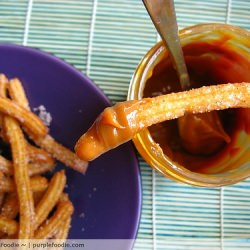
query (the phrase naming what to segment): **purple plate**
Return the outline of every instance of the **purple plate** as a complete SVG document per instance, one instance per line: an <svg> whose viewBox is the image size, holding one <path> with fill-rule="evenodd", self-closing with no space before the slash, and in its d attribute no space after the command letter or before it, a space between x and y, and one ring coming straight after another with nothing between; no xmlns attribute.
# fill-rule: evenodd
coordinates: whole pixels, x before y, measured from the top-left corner
<svg viewBox="0 0 250 250"><path fill-rule="evenodd" d="M67 184L68 186L66 190L74 204L75 210L69 235L69 239L132 239L136 237L139 221L141 205L141 188L139 168L134 149L132 143L127 143L107 153L90 163L87 173L84 176L72 170L67 168ZM17 77L22 81L32 108L44 105L46 109L52 116L52 122L50 126L50 132L54 138L69 148L73 149L75 143L82 133L87 130L96 117L105 107L111 104L98 87L79 71L62 60L51 55L38 50L16 45L0 45L0 71L5 74L10 78ZM65 166L58 164L57 169Z"/></svg>

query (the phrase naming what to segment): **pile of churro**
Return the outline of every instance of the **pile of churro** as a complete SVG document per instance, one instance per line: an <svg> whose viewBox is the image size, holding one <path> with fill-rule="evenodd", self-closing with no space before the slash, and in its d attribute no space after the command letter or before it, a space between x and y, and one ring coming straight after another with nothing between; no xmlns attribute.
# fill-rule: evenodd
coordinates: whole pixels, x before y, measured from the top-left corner
<svg viewBox="0 0 250 250"><path fill-rule="evenodd" d="M0 78L0 134L3 142L9 145L11 154L10 159L3 155L0 156L0 237L4 239L66 239L69 231L74 207L64 190L66 183L66 176L64 170L56 171L55 167L57 160L69 167L82 173L86 171L88 165L86 161L81 160L71 151L60 144L48 134L48 128L44 123L36 114L31 111L28 100L21 82L18 78L8 80L6 76L1 73ZM44 174L53 169L53 174L50 179L45 177Z"/></svg>
<svg viewBox="0 0 250 250"><path fill-rule="evenodd" d="M80 137L75 147L76 153L80 158L89 161L94 159L107 151L116 147L132 139L135 134L152 125L168 120L179 118L187 114L203 113L215 110L221 110L231 108L250 108L250 83L243 83L232 83L206 86L176 93L172 93L150 98L144 98L140 100L135 100L118 103L112 107L108 107L100 114L87 132Z"/></svg>

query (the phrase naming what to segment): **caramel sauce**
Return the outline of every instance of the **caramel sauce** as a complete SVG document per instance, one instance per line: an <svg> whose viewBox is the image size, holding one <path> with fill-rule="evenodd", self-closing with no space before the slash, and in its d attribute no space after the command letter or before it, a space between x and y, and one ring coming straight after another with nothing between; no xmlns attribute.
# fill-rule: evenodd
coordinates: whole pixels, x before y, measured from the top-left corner
<svg viewBox="0 0 250 250"><path fill-rule="evenodd" d="M81 159L85 159L86 161L90 161L94 159L103 153L131 139L134 134L136 133L137 129L133 114L135 114L137 106L134 107L133 103L139 103L132 100L124 103L118 103L112 107L107 107L97 118L93 124L86 133L81 136L76 145L75 148L77 154ZM128 117L127 113L132 114Z"/></svg>
<svg viewBox="0 0 250 250"><path fill-rule="evenodd" d="M184 166L192 171L203 173L209 167L213 167L214 162L225 155L225 151L232 156L241 150L234 147L235 135L239 130L243 130L250 134L250 113L249 109L229 109L222 111L215 111L204 118L200 119L199 114L193 115L189 122L182 123L181 120L173 120L154 125L149 128L151 134L154 140L159 143L165 154L175 161ZM193 43L184 47L183 50L187 66L191 81L192 88L195 88L207 85L250 81L250 61L242 55L233 51L226 45L227 37L215 43L209 43L205 42ZM164 58L155 68L152 75L147 81L144 90L143 97L149 97L181 91L181 87L175 70L173 67L169 58ZM188 114L185 119L189 119Z"/></svg>

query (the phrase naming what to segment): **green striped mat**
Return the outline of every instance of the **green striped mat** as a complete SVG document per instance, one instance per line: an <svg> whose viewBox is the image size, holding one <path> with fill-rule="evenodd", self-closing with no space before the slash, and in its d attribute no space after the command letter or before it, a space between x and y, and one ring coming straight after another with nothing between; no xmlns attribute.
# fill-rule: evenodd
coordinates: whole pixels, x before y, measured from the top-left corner
<svg viewBox="0 0 250 250"><path fill-rule="evenodd" d="M145 53L159 38L140 0L35 0L0 0L0 42L22 44L51 52L70 63L88 75L105 93L113 103L125 100L131 77L139 61ZM168 180L152 170L141 158L140 165L142 177L142 187L143 195L141 220L136 243L134 249L184 249L210 250L217 249L250 249L250 180L230 187L212 189L196 188L184 185ZM250 0L176 0L175 2L179 27L182 28L193 24L209 22L218 22L234 24L250 30Z"/></svg>

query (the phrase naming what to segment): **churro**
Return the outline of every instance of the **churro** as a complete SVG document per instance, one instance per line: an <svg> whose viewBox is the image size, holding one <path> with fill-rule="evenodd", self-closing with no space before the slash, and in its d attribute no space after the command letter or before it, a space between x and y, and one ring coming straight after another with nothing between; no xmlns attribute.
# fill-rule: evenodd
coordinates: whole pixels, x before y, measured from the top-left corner
<svg viewBox="0 0 250 250"><path fill-rule="evenodd" d="M77 157L76 154L71 151L55 140L51 135L41 136L37 136L37 134L29 133L31 130L28 125L28 127L26 127L28 133L37 145L44 149L46 151L50 153L54 158L75 170L81 173L85 173L88 165L88 162L82 160ZM26 96L25 92L21 83L16 77L15 79L11 80L8 87L10 94L11 99L14 101L23 108L24 108L28 111L30 110L28 100ZM32 151L32 147L29 147L31 150Z"/></svg>
<svg viewBox="0 0 250 250"><path fill-rule="evenodd" d="M62 193L66 183L66 177L64 171L60 171L56 173L55 173L51 179L47 190L35 208L35 229L47 218L49 214L53 209L59 200L60 197Z"/></svg>
<svg viewBox="0 0 250 250"><path fill-rule="evenodd" d="M59 205L58 203L57 208L53 215L47 220L36 230L34 238L37 239L47 239L51 237L59 230L59 226L61 225L61 222L67 220L68 217L71 216L74 210L72 203L69 201L65 201L63 202L59 202Z"/></svg>
<svg viewBox="0 0 250 250"><path fill-rule="evenodd" d="M206 86L199 88L186 91L137 100L128 101L116 104L115 106L106 108L96 120L92 126L78 141L75 147L76 154L83 160L89 161L94 159L103 153L121 144L130 140L138 132L150 126L164 121L181 117L186 113L202 113L214 110L220 110L230 108L245 108L250 107L250 83L231 83L218 85L210 86Z"/></svg>
<svg viewBox="0 0 250 250"><path fill-rule="evenodd" d="M13 235L17 233L18 229L18 223L14 220L1 215L0 216L0 231L7 234L8 235Z"/></svg>
<svg viewBox="0 0 250 250"><path fill-rule="evenodd" d="M14 176L16 187L19 203L19 228L18 237L21 239L29 239L33 237L34 231L33 227L34 223L34 205L30 181L28 174L28 166L27 157L26 142L22 131L21 130L19 125L15 119L11 117L6 116L4 119L4 126L9 143L10 141L11 147L13 160Z"/></svg>
<svg viewBox="0 0 250 250"><path fill-rule="evenodd" d="M54 162L53 158L49 158L43 159L38 157L40 156L38 154L37 159L33 160L28 160L32 162L29 162L28 165L28 172L29 176L38 175L42 174L53 169L55 165L55 160ZM11 161L0 155L0 172L1 170L4 174L12 176L14 172L13 165Z"/></svg>
<svg viewBox="0 0 250 250"><path fill-rule="evenodd" d="M17 195L14 191L13 193L9 193L7 194L2 207L1 211L1 215L5 216L6 217L11 219L15 219L17 215L19 212L19 203Z"/></svg>
<svg viewBox="0 0 250 250"><path fill-rule="evenodd" d="M30 183L32 192L38 192L46 190L48 186L48 182L47 178L40 176L35 176L31 178L30 179ZM8 193L12 192L16 192L16 186L14 181L13 178L12 178L5 177L1 179L0 184L0 192L8 192Z"/></svg>

